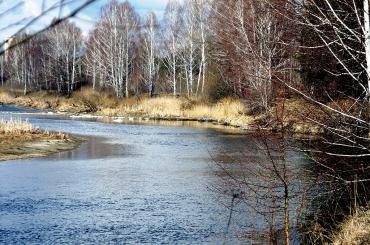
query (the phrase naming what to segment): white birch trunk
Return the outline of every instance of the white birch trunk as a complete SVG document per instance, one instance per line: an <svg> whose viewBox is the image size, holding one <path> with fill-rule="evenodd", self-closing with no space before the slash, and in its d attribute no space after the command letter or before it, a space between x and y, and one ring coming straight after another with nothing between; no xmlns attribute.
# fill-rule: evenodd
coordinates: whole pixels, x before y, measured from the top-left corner
<svg viewBox="0 0 370 245"><path fill-rule="evenodd" d="M367 82L367 96L369 100L370 98L370 25L369 6L369 2L368 0L364 0L364 21L365 41L365 46L366 62Z"/></svg>
<svg viewBox="0 0 370 245"><path fill-rule="evenodd" d="M76 44L74 39L73 42L73 51L72 66L72 71L71 86L70 90L73 91L73 88L75 80L75 73L76 57Z"/></svg>
<svg viewBox="0 0 370 245"><path fill-rule="evenodd" d="M176 86L176 50L175 52L176 46L176 42L175 37L176 36L172 35L172 59L173 59L172 61L173 65L172 63L173 68L172 66L173 72L172 70L173 74L172 74L173 76L173 93L175 97L177 93Z"/></svg>

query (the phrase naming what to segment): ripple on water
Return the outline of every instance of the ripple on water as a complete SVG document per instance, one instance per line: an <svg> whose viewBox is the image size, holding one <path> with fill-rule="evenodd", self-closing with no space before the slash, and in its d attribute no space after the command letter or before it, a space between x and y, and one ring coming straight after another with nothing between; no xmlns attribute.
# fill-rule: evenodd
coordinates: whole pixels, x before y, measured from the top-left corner
<svg viewBox="0 0 370 245"><path fill-rule="evenodd" d="M204 128L111 124L55 118L46 118L41 116L19 115L23 118L27 118L38 127L52 131L58 131L87 136L87 142L77 149L44 158L8 162L0 165L0 244L19 244L48 244L73 243L96 244L106 243L155 244L163 243L172 244L221 244L228 219L229 210L221 204L230 202L208 191L210 186L220 184L211 167L214 163L213 154L217 154L220 150L232 152L233 147L249 144L240 136ZM239 213L232 221L230 232L236 234L244 231L249 224L261 222L250 215ZM24 112L23 109L6 108L1 106L0 110ZM230 244L237 244L243 240L231 240ZM0 113L0 118L10 117Z"/></svg>

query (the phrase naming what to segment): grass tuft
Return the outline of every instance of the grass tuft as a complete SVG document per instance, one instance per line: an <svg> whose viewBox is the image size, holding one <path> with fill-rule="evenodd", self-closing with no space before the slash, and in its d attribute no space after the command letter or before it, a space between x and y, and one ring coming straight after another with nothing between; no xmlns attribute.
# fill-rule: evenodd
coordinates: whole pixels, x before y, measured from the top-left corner
<svg viewBox="0 0 370 245"><path fill-rule="evenodd" d="M1 120L0 123L0 133L11 134L15 134L30 133L36 131L31 123L30 124L27 120L25 121L18 119L12 119L10 120Z"/></svg>
<svg viewBox="0 0 370 245"><path fill-rule="evenodd" d="M350 217L341 225L338 233L334 236L333 243L335 245L351 245L370 244L370 211L364 212L366 211L357 211L356 214Z"/></svg>

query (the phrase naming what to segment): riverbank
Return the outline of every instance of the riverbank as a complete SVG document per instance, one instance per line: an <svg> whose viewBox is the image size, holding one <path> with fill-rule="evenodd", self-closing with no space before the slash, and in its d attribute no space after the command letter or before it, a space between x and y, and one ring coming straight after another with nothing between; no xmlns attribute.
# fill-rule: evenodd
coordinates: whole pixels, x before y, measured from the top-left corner
<svg viewBox="0 0 370 245"><path fill-rule="evenodd" d="M60 133L52 133L36 129L29 123L25 121L12 120L10 121L0 121L0 161L13 160L46 156L52 154L73 149L79 146L82 141L79 139Z"/></svg>
<svg viewBox="0 0 370 245"><path fill-rule="evenodd" d="M289 128L290 132L299 134L316 135L320 132L320 128L307 120L307 115L310 115L315 108L307 102L296 98L290 99L282 99L278 100L269 113L258 113L249 108L246 103L241 100L233 98L226 98L217 102L213 103L194 98L177 97L169 96L151 98L143 97L134 97L126 99L117 99L115 96L108 93L97 92L89 88L84 88L80 91L76 92L69 98L58 96L44 92L36 92L30 93L25 96L18 92L0 91L0 103L43 109L66 113L74 117L88 118L101 117L108 117L114 120L119 121L124 119L135 120L185 121L205 122L220 125L229 126L246 130L264 129L272 131L278 131L282 123L276 123L277 120L283 120L284 127Z"/></svg>

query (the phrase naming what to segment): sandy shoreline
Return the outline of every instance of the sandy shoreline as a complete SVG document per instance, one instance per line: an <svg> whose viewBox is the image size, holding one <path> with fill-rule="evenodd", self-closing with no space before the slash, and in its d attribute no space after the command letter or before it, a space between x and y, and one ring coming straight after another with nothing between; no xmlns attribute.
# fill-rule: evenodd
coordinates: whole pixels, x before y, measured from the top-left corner
<svg viewBox="0 0 370 245"><path fill-rule="evenodd" d="M12 135L8 135L4 134L0 136L0 161L16 160L29 158L42 157L57 153L71 150L77 148L84 140L75 137L67 136L62 134L39 132L34 132L16 136Z"/></svg>

